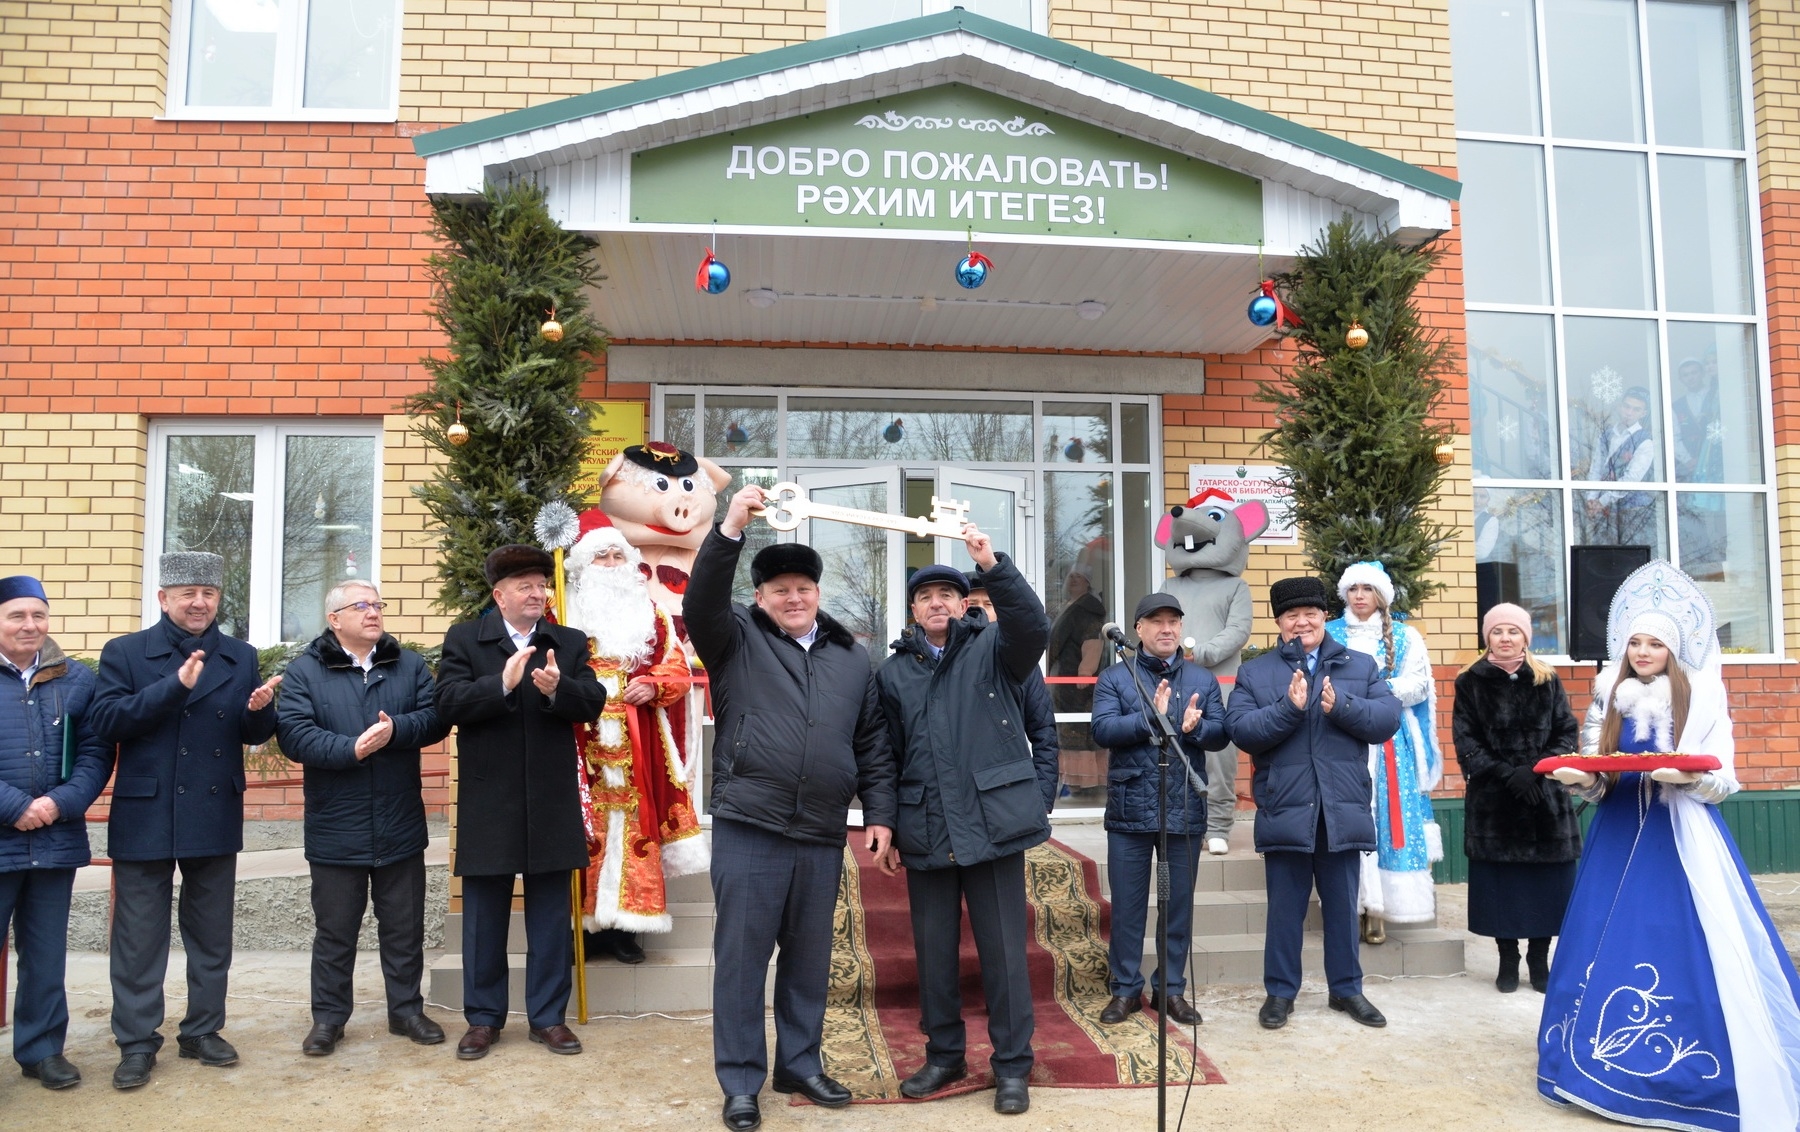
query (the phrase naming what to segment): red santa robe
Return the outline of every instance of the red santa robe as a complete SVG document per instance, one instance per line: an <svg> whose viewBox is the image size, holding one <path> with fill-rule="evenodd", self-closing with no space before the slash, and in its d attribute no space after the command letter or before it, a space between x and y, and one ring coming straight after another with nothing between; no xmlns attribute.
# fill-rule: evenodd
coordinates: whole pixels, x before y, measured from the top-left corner
<svg viewBox="0 0 1800 1132"><path fill-rule="evenodd" d="M707 870L710 851L689 792L697 766L688 762L686 694L690 691L688 662L668 613L656 606L653 646L644 660L626 672L616 660L595 655L589 662L607 695L606 707L595 725L578 727L578 741L584 756L584 796L590 851L583 907L584 926L591 931L613 928L636 932L668 932L671 926L664 879ZM656 679L654 700L644 705L627 705L621 697L630 680L643 675Z"/></svg>

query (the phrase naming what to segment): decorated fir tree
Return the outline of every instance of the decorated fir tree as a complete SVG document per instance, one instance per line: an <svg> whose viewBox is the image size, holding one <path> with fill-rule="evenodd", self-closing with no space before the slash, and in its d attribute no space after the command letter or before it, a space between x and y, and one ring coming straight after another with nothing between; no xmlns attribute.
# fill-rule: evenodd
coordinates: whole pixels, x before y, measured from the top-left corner
<svg viewBox="0 0 1800 1132"><path fill-rule="evenodd" d="M504 187L491 186L477 199L433 199L434 232L444 246L427 261L437 291L432 313L448 339L449 356L424 359L434 384L406 401L417 432L447 457L434 478L414 489L437 523L440 540L438 607L460 619L478 614L490 601L482 563L490 549L511 542L535 542L532 522L545 502L568 502L589 427L578 393L607 339L587 315L586 289L599 278L589 239L562 229L548 213L542 189L518 182Z"/></svg>
<svg viewBox="0 0 1800 1132"><path fill-rule="evenodd" d="M1277 292L1299 322L1284 331L1299 349L1297 361L1278 382L1263 384L1257 398L1272 405L1277 424L1263 441L1288 472L1294 519L1313 568L1334 595L1339 574L1353 561L1383 561L1396 586L1395 609L1412 610L1444 586L1427 578L1434 561L1455 530L1431 518L1447 465L1439 462L1439 448L1451 440L1450 426L1432 420L1446 390L1443 375L1452 362L1448 346L1423 325L1413 295L1437 262L1437 251L1429 246L1411 247L1363 230L1347 217L1329 226L1317 244L1304 248L1293 270L1275 277Z"/></svg>

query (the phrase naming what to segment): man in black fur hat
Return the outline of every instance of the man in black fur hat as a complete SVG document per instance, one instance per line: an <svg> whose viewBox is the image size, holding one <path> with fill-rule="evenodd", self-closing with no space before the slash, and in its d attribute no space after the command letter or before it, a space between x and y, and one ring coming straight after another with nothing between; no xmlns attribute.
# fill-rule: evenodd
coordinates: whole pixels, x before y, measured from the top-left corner
<svg viewBox="0 0 1800 1132"><path fill-rule="evenodd" d="M580 793L575 724L595 722L606 698L589 663L586 634L545 620L554 558L534 545L510 544L490 552L484 566L496 608L477 619L452 625L443 647L435 693L438 722L457 728L459 771L455 873L462 878L465 1034L457 1046L457 1058L471 1060L485 1056L499 1037L508 1013L507 935L515 876L522 875L527 950L525 995L530 1039L559 1054L579 1054L582 1044L565 1025L573 962L569 872L586 867L588 856Z"/></svg>
<svg viewBox="0 0 1800 1132"><path fill-rule="evenodd" d="M715 729L711 808L714 821L711 877L715 897L714 1068L725 1098L722 1117L732 1132L745 1132L760 1125L758 1094L769 1071L764 1025L764 983L772 951L781 947L773 994L777 1038L773 1082L776 1092L798 1093L827 1108L849 1104L851 1093L823 1072L820 1054L834 915L850 800L859 796L866 824L865 844L878 860L886 856L896 811L895 772L867 651L844 626L820 610L821 557L808 546L783 542L765 548L752 559L753 606L733 606L730 594L747 524L764 502L763 489L749 484L733 497L726 515L700 547L685 597L686 627L712 681Z"/></svg>

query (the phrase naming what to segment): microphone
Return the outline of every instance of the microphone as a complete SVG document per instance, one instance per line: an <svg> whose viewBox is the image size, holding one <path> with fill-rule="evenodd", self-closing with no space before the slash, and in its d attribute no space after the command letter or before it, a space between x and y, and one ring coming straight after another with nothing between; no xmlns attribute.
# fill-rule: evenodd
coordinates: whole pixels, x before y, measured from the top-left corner
<svg viewBox="0 0 1800 1132"><path fill-rule="evenodd" d="M1108 622L1103 625L1101 632L1102 637L1111 642L1119 648L1128 650L1132 647L1127 643L1122 628L1116 623Z"/></svg>

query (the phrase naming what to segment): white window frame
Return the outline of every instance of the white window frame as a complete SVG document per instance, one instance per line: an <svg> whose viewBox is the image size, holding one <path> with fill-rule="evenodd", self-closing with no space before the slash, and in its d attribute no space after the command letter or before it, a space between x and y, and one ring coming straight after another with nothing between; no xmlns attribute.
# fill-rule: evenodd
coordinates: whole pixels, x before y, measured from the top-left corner
<svg viewBox="0 0 1800 1132"><path fill-rule="evenodd" d="M173 418L149 423L142 606L145 627L162 617L157 597L157 570L165 535L167 467L167 444L170 437L203 435L252 436L255 441L255 521L252 531L248 642L261 649L281 642L279 629L282 589L280 550L285 539L281 473L283 446L289 436L343 436L369 438L374 441L371 558L362 576L380 583L381 571L384 432L381 421L341 421L204 418L192 420Z"/></svg>
<svg viewBox="0 0 1800 1132"><path fill-rule="evenodd" d="M186 97L193 6L206 0L172 0L164 118L209 121L294 121L393 122L398 121L401 51L405 31L404 0L392 0L394 24L392 71L394 77L387 106L349 109L309 108L303 105L306 49L305 32L308 0L281 0L272 106L262 107L187 106Z"/></svg>
<svg viewBox="0 0 1800 1132"><path fill-rule="evenodd" d="M1617 489L1617 483L1578 478L1569 409L1565 322L1567 318L1612 318L1651 322L1656 326L1660 371L1651 381L1662 411L1672 407L1672 360L1668 348L1669 323L1752 326L1760 407L1763 478L1762 483L1683 483L1674 474L1674 439L1667 412L1658 412L1661 479L1632 489L1663 497L1669 547L1679 549L1678 495L1695 493L1762 494L1771 618L1771 653L1729 654L1727 663L1768 663L1786 659L1785 599L1780 554L1783 535L1779 515L1765 267L1760 229L1761 206L1748 0L1733 0L1742 128L1741 149L1707 149L1656 142L1653 83L1647 15L1649 0L1636 0L1645 138L1643 142L1605 142L1556 136L1550 93L1545 0L1533 0L1540 134L1534 135L1456 130L1457 140L1534 146L1542 153L1552 301L1539 305L1465 300L1466 311L1547 315L1553 320L1554 383L1563 476L1542 480L1481 477L1472 486L1501 490L1556 489L1561 495L1565 555L1562 642L1569 643L1573 611L1568 605L1570 566L1566 550L1576 543L1576 492ZM1652 257L1653 305L1647 309L1584 308L1563 302L1555 162L1558 150L1585 149L1645 155L1650 194L1649 233ZM1748 314L1701 314L1668 310L1664 290L1661 199L1657 158L1663 154L1727 158L1744 162L1745 214L1751 226L1748 251L1753 310ZM1571 663L1566 652L1545 658L1555 663Z"/></svg>
<svg viewBox="0 0 1800 1132"><path fill-rule="evenodd" d="M1048 0L1030 0L1031 25L1024 29L1040 35L1048 35ZM844 33L840 9L845 0L827 0L827 19L826 36L833 36ZM926 16L944 13L964 5L958 0L923 0L921 15Z"/></svg>

